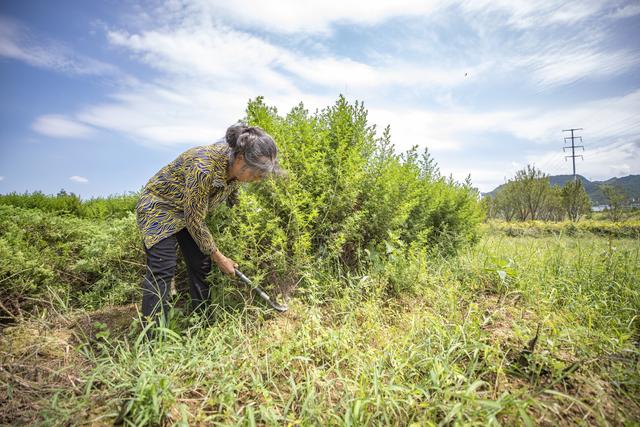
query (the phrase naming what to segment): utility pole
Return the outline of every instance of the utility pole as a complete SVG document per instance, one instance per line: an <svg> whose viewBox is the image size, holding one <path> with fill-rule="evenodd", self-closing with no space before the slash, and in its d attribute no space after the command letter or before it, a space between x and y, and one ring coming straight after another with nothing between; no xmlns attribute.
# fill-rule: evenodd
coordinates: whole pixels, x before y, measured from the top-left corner
<svg viewBox="0 0 640 427"><path fill-rule="evenodd" d="M572 158L573 166L573 174L574 182L577 178L576 176L575 157L581 157L583 161L584 159L583 155L575 155L575 148L582 148L584 152L584 146L580 145L575 145L575 140L579 139L582 144L582 136L574 136L574 131L583 130L582 128L573 128L569 129L566 129L562 132L571 132L571 137L565 137L564 141L566 145L568 139L571 141L571 146L564 145L563 152L566 152L566 149L571 148L571 155L565 156L565 162L567 158Z"/></svg>

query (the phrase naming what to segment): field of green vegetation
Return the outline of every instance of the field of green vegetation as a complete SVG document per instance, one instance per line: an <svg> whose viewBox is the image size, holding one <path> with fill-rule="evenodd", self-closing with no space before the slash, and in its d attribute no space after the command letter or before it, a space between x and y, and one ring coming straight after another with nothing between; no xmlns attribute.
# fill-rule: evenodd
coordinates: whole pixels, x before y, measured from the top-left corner
<svg viewBox="0 0 640 427"><path fill-rule="evenodd" d="M314 303L299 297L290 301L290 312L280 315L262 309L256 300L241 306L225 303L248 292L229 283L216 296L216 318L210 325L178 312L153 347L141 338L135 305L106 306L96 311L65 308L62 301L45 312L5 328L2 334L2 422L13 424L112 424L119 414L129 424L340 425L530 424L584 423L602 425L631 423L640 421L640 354L637 317L640 306L640 243L633 239L608 239L600 237L514 237L487 234L478 245L453 258L390 259L369 275L349 274L335 278L313 277L308 279L335 281L336 293L329 299ZM398 293L385 292L391 278L387 269L397 276Z"/></svg>
<svg viewBox="0 0 640 427"><path fill-rule="evenodd" d="M134 216L135 194L83 202L72 195L1 195L0 199L0 425L532 425L633 425L640 422L640 247L637 221L522 222L482 222L486 215L470 182L458 183L440 176L428 152L394 154L388 128L380 136L366 123L366 110L341 99L334 106L311 115L300 105L284 117L257 99L247 107L247 121L259 124L277 139L288 178L278 182L269 181L244 188L238 207L217 209L207 220L222 251L239 263L243 271L273 294L288 301L289 311L281 315L265 307L245 286L214 271L209 277L214 290L208 319L187 312L184 290L187 278L184 264L179 264L170 317L151 342L146 340L138 314L144 255Z"/></svg>
<svg viewBox="0 0 640 427"><path fill-rule="evenodd" d="M640 239L640 220L631 220L613 222L605 220L582 220L577 222L571 221L540 221L508 222L496 220L488 221L485 226L488 231L494 233L501 233L510 236L530 236L534 237L549 236L581 236L586 237L595 235L596 236L616 238L626 237L629 238Z"/></svg>

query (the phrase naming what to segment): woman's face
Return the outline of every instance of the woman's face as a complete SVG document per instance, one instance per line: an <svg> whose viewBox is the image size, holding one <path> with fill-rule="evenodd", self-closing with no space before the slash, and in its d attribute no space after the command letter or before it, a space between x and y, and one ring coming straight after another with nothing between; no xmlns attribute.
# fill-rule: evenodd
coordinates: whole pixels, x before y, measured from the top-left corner
<svg viewBox="0 0 640 427"><path fill-rule="evenodd" d="M258 181L262 179L262 174L250 168L246 163L243 155L239 155L235 160L232 168L233 174L238 181L243 182L251 182Z"/></svg>

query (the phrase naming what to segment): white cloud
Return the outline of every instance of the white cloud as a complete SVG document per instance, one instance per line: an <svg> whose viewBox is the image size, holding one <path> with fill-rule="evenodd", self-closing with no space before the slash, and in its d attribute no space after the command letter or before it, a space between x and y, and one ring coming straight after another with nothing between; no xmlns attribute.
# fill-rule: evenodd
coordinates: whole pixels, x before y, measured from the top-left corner
<svg viewBox="0 0 640 427"><path fill-rule="evenodd" d="M381 130L387 125L391 125L391 139L398 151L404 151L417 144L422 148L426 146L433 151L456 151L462 148L462 142L456 133L458 129L452 121L443 120L446 114L435 111L414 109L394 110L379 108L369 108L369 118L372 123L376 123Z"/></svg>
<svg viewBox="0 0 640 427"><path fill-rule="evenodd" d="M183 78L191 78L220 86L224 83L252 81L285 91L293 89L293 85L288 80L272 69L280 55L284 53L281 49L249 34L232 30L226 27L190 27L169 29L161 31L144 31L138 34L131 34L120 31L112 31L108 33L108 39L113 45L122 47L139 55L141 60L159 70Z"/></svg>
<svg viewBox="0 0 640 427"><path fill-rule="evenodd" d="M621 96L600 99L575 105L552 108L529 109L520 113L511 121L496 125L513 134L514 136L540 144L555 144L562 141L563 135L560 130L572 127L582 127L587 142L593 142L617 136L630 135L640 132L640 119L637 115L637 111L640 111L640 89Z"/></svg>
<svg viewBox="0 0 640 427"><path fill-rule="evenodd" d="M223 89L215 90L203 83L187 79L175 78L153 84L146 84L128 91L115 94L112 101L84 108L77 113L77 119L92 126L119 132L132 138L141 144L150 146L195 145L208 143L223 136L227 127L243 117L247 101L260 93L265 95L269 104L285 110L289 109L304 99L308 108L321 108L336 101L331 97L304 96L299 92L278 95L275 90L270 91L265 87L229 85Z"/></svg>
<svg viewBox="0 0 640 427"><path fill-rule="evenodd" d="M281 33L306 33L327 34L331 32L331 26L335 23L371 25L399 16L425 16L452 3L448 0L419 0L375 1L355 0L348 1L340 0L311 0L302 2L294 0L265 0L258 2L247 0L239 0L231 2L222 0L180 0L165 3L162 9L163 15L177 21L201 24L218 20L222 17L244 26L265 31Z"/></svg>
<svg viewBox="0 0 640 427"><path fill-rule="evenodd" d="M223 135L227 126L240 119L249 98L253 95L246 89L238 88L238 91L220 92L194 82L180 82L176 80L165 85L155 84L147 84L127 92L122 92L113 96L113 101L84 108L77 115L78 119L90 125L120 132L145 145L179 145L183 144L194 145L209 142Z"/></svg>
<svg viewBox="0 0 640 427"><path fill-rule="evenodd" d="M640 89L622 96L607 98L574 106L550 108L532 108L477 112L451 105L443 110L417 109L385 109L383 105L368 109L370 119L381 127L392 124L392 141L399 150L405 150L414 145L425 146L435 153L444 175L452 174L457 180L462 180L470 173L475 185L483 191L490 191L528 163L533 163L548 174L563 174L572 173L570 163L566 161L562 150L564 134L561 130L572 126L585 128L577 134L583 136L584 153L585 161L578 160L578 171L592 179L604 179L616 175L620 176L640 172L640 122L636 112L640 110ZM521 161L509 162L502 158L493 159L481 154L485 150L483 146L489 137L496 134L505 135L500 139L515 142L527 143L532 154L522 153ZM468 152L474 153L475 159L469 157Z"/></svg>
<svg viewBox="0 0 640 427"><path fill-rule="evenodd" d="M305 55L270 43L254 35L219 25L182 28L158 31L144 31L136 35L121 31L112 31L107 34L110 42L117 46L123 47L140 55L143 61L158 69L175 75L190 76L220 84L224 82L251 82L284 92L296 91L297 86L294 77L304 84L315 84L334 89L341 89L345 87L370 89L382 86L425 87L450 87L470 82L465 72L477 77L489 68L489 63L459 65L454 67L448 65L428 66L394 60L387 63L369 64L344 57L326 55L318 57Z"/></svg>
<svg viewBox="0 0 640 427"><path fill-rule="evenodd" d="M525 0L474 0L463 2L461 6L467 13L475 16L492 14L501 19L501 24L521 29L538 28L553 25L559 25L574 24L597 14L611 4L606 0L572 0L568 1L548 0L543 0L532 2Z"/></svg>
<svg viewBox="0 0 640 427"><path fill-rule="evenodd" d="M529 85L538 90L547 90L580 82L601 81L631 72L640 65L640 51L636 45L627 43L625 48L613 36L618 22L606 18L610 10L617 7L622 1L588 0L572 0L565 2L546 0L535 2L504 0L477 0L461 3L460 8L464 23L472 28L478 41L465 53L491 59L490 63L495 64L490 71L494 79L512 79Z"/></svg>
<svg viewBox="0 0 640 427"><path fill-rule="evenodd" d="M411 1L397 2L373 2L365 7L357 2L339 2L313 7L303 2L264 2L247 7L241 2L195 1L170 2L156 10L159 19L169 21L168 25L156 25L154 29L131 33L120 30L108 31L108 38L112 44L123 47L139 55L143 61L162 71L222 82L229 80L237 82L250 80L286 92L300 86L292 76L307 84L317 84L337 91L367 89L392 86L416 88L445 88L467 84L489 72L495 74L523 73L535 84L543 88L571 83L581 79L601 78L624 73L640 62L640 54L629 50L605 51L596 44L601 41L596 30L587 37L578 34L571 40L546 40L538 34L523 44L501 44L501 50L517 49L504 59L499 52L474 60L469 56L457 62L439 60L428 64L403 61L393 55L379 55L375 64L329 54L310 56L281 47L258 36L232 28L213 17L226 14L237 25L246 22L277 22L276 28L285 31L313 31L334 22L352 21L361 24L377 22L399 15L417 16L450 6L448 1L430 2ZM546 1L542 5L511 1L505 2L471 2L460 4L459 9L471 19L480 11L491 16L482 32L496 32L505 19L499 13L506 13L518 21L535 19L538 25L548 21L571 22L596 14L605 4L601 1L581 2L562 7L555 1ZM302 23L299 28L280 24L276 16L287 21ZM444 52L445 57L456 57L460 52ZM307 16L318 25L304 24ZM348 12L352 7L361 13Z"/></svg>
<svg viewBox="0 0 640 427"><path fill-rule="evenodd" d="M0 16L0 57L5 57L25 62L36 67L54 70L65 73L81 75L119 75L120 73L117 67L77 53L70 48L53 40L37 36L24 26L15 20Z"/></svg>
<svg viewBox="0 0 640 427"><path fill-rule="evenodd" d="M87 178L80 176L75 175L69 177L69 180L80 183L87 183L89 180Z"/></svg>
<svg viewBox="0 0 640 427"><path fill-rule="evenodd" d="M534 53L514 60L513 66L520 68L529 74L532 82L542 88L547 88L560 85L573 83L582 79L592 80L597 78L608 77L623 74L640 63L640 53L622 49L613 51L592 47L580 47L574 48L563 45L551 50L547 50L541 53Z"/></svg>
<svg viewBox="0 0 640 427"><path fill-rule="evenodd" d="M584 159L576 158L576 173L587 177L592 180L605 180L615 176L619 177L639 173L638 166L640 162L640 137L630 139L621 138L607 145L596 147L584 152L580 151L575 154L584 154ZM554 175L559 174L572 174L571 159L564 161L564 155L561 151L555 150L528 156L528 161L535 164L547 173Z"/></svg>
<svg viewBox="0 0 640 427"><path fill-rule="evenodd" d="M250 0L238 0L231 2L223 0L176 0L162 4L156 11L164 23L180 23L199 24L217 22L222 19L233 22L241 26L274 33L304 33L326 35L332 33L334 24L370 26L399 17L429 17L439 12L452 8L457 8L474 20L487 15L495 16L500 19L501 26L507 25L519 28L526 28L573 24L593 16L612 5L605 0L575 0L571 1L545 0L534 2L523 0L478 0L458 2L451 0L402 0L394 1L372 0L309 0L304 2L293 0L265 0L258 2Z"/></svg>
<svg viewBox="0 0 640 427"><path fill-rule="evenodd" d="M32 129L43 135L56 138L85 138L90 136L94 133L94 129L88 126L61 115L45 115L37 118L32 125Z"/></svg>
<svg viewBox="0 0 640 427"><path fill-rule="evenodd" d="M2 181L6 178L4 176L0 176L0 181Z"/></svg>
<svg viewBox="0 0 640 427"><path fill-rule="evenodd" d="M331 2L315 7L296 2L267 2L245 7L244 2L195 1L167 2L145 11L144 26L107 30L108 41L161 72L161 76L150 82L136 84L112 95L108 101L82 108L73 119L57 116L59 127L73 128L79 136L87 132L86 125L118 131L146 144L162 145L203 143L223 134L224 128L239 118L247 100L261 94L271 103L287 110L303 99L308 107L322 107L333 103L338 93L348 91L350 97L366 101L371 110L370 117L381 125L391 123L397 147L407 148L414 143L426 143L434 150L458 150L466 143L460 135L497 128L505 130L519 137L549 140L556 137L556 127L564 125L548 116L540 128L539 110L491 112L480 113L457 109L453 100L447 101L448 107L440 110L400 107L385 94L422 89L442 100L448 89L470 86L486 75L522 69L543 87L571 82L583 76L604 75L629 68L635 59L626 58L623 53L598 53L593 49L572 50L571 65L563 67L554 63L561 49L560 43L545 54L522 55L503 62L507 66L499 71L495 64L503 61L490 57L458 64L442 61L428 65L400 59L396 55L380 56L374 64L326 53L317 56L282 47L263 37L233 28L215 16L225 16L237 25L252 25L268 21L284 31L321 31L334 22L376 23L394 16L427 15L450 6L447 1L431 2L406 1L395 3L374 2L364 7L358 3ZM506 13L519 18L545 16L558 12L553 2L545 2L540 9L525 3L498 2L494 3L464 3L458 8L468 14L480 11L493 14ZM596 1L589 14L602 5ZM538 47L532 40L529 47Z"/></svg>
<svg viewBox="0 0 640 427"><path fill-rule="evenodd" d="M622 96L601 99L572 106L511 109L491 111L474 111L450 105L446 110L415 109L411 110L394 109L396 110L372 109L370 115L379 123L396 123L394 129L416 130L413 134L424 135L423 141L428 145L430 140L450 140L457 141L458 149L465 140L464 136L489 132L510 134L515 138L542 145L549 144L562 144L562 129L573 126L585 128L582 133L585 137L585 142L592 144L616 136L627 136L640 133L640 119L637 114L640 109L640 89ZM448 148L444 146L433 146L437 149ZM455 148L455 143L447 147Z"/></svg>
<svg viewBox="0 0 640 427"><path fill-rule="evenodd" d="M624 18L628 18L640 14L640 3L631 3L618 8L609 15L612 18L617 19Z"/></svg>
<svg viewBox="0 0 640 427"><path fill-rule="evenodd" d="M136 33L120 30L109 31L107 37L112 44L135 54L137 58L163 73L163 77L113 95L112 101L84 108L77 115L77 119L94 126L123 132L141 142L159 145L204 143L224 133L225 127L239 119L248 99L263 94L269 103L286 111L303 100L307 109L321 108L334 103L338 93L348 91L349 97L369 101L382 91L394 88L445 88L468 84L489 69L488 63L458 67L453 67L442 64L430 67L388 58L388 62L375 65L331 55L311 56L279 46L259 37L218 23L202 22L196 18L190 20L183 16L180 26L142 30ZM430 142L443 149L457 149L459 144L450 139L439 138ZM474 77L464 77L468 72ZM309 84L316 90L308 90Z"/></svg>
<svg viewBox="0 0 640 427"><path fill-rule="evenodd" d="M512 160L490 161L479 154L489 134L500 133L515 142L528 142L532 152L539 152L554 143L561 159L562 129L569 126L584 127L585 144L592 149L609 144L611 136L630 138L639 131L636 111L640 111L640 90L626 95L561 107L550 107L523 101L519 106L492 110L471 108L460 102L462 92L471 102L476 87L487 82L494 85L507 77L539 89L551 89L585 80L610 78L631 70L640 60L634 50L604 49L605 32L589 27L564 40L546 32L550 25L562 26L590 19L609 7L603 1L572 2L563 7L558 2L488 1L453 3L448 1L354 2L257 2L187 1L175 0L144 11L139 23L122 28L111 27L106 30L108 43L157 71L156 76L117 90L102 102L82 107L75 114L43 116L32 126L42 134L84 137L96 127L118 132L142 144L158 146L205 144L223 135L226 127L242 117L248 99L261 95L283 113L302 100L310 111L333 104L339 92L348 92L350 99L365 100L370 120L381 128L391 123L393 143L402 151L416 144L448 156L468 156L469 148L478 158L469 169L457 164L442 164L444 173L463 179L470 171L477 186L488 186L501 183ZM372 25L399 16L420 16L438 19L444 14L463 15L474 33L457 45L439 37L419 41L423 56L414 59L401 55L402 39L397 42L398 50L378 52L375 45L369 54L350 57L327 48L301 50L267 32L306 37L311 44L332 33L334 24ZM525 153L515 160L519 164L527 162ZM545 157L532 157L532 161L545 161ZM424 106L413 100L424 97ZM258 28L263 31L251 32L246 28ZM429 106L432 99L441 105ZM433 21L426 20L420 24L431 25ZM637 146L624 146L637 152Z"/></svg>
<svg viewBox="0 0 640 427"><path fill-rule="evenodd" d="M512 165L506 167L503 163L496 162L487 164L482 167L471 167L467 168L459 167L440 167L443 176L447 176L452 175L456 180L461 181L466 178L467 175L471 175L473 185L482 192L487 192L492 190L499 185L505 182L512 177L519 168Z"/></svg>

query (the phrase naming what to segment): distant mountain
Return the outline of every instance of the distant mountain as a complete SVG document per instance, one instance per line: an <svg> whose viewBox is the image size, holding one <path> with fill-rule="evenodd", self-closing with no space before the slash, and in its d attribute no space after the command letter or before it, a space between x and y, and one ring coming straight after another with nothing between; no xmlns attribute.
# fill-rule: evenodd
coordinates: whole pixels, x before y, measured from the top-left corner
<svg viewBox="0 0 640 427"><path fill-rule="evenodd" d="M591 181L580 175L576 175L582 182L591 200L593 205L605 204L605 200L604 196L598 187L603 184L610 185L622 188L630 199L640 200L640 175L631 175L620 178L615 177L604 181ZM563 186L569 181L573 179L573 175L557 175L549 177L551 185ZM487 193L482 194L494 196L503 186L502 184L495 189Z"/></svg>

